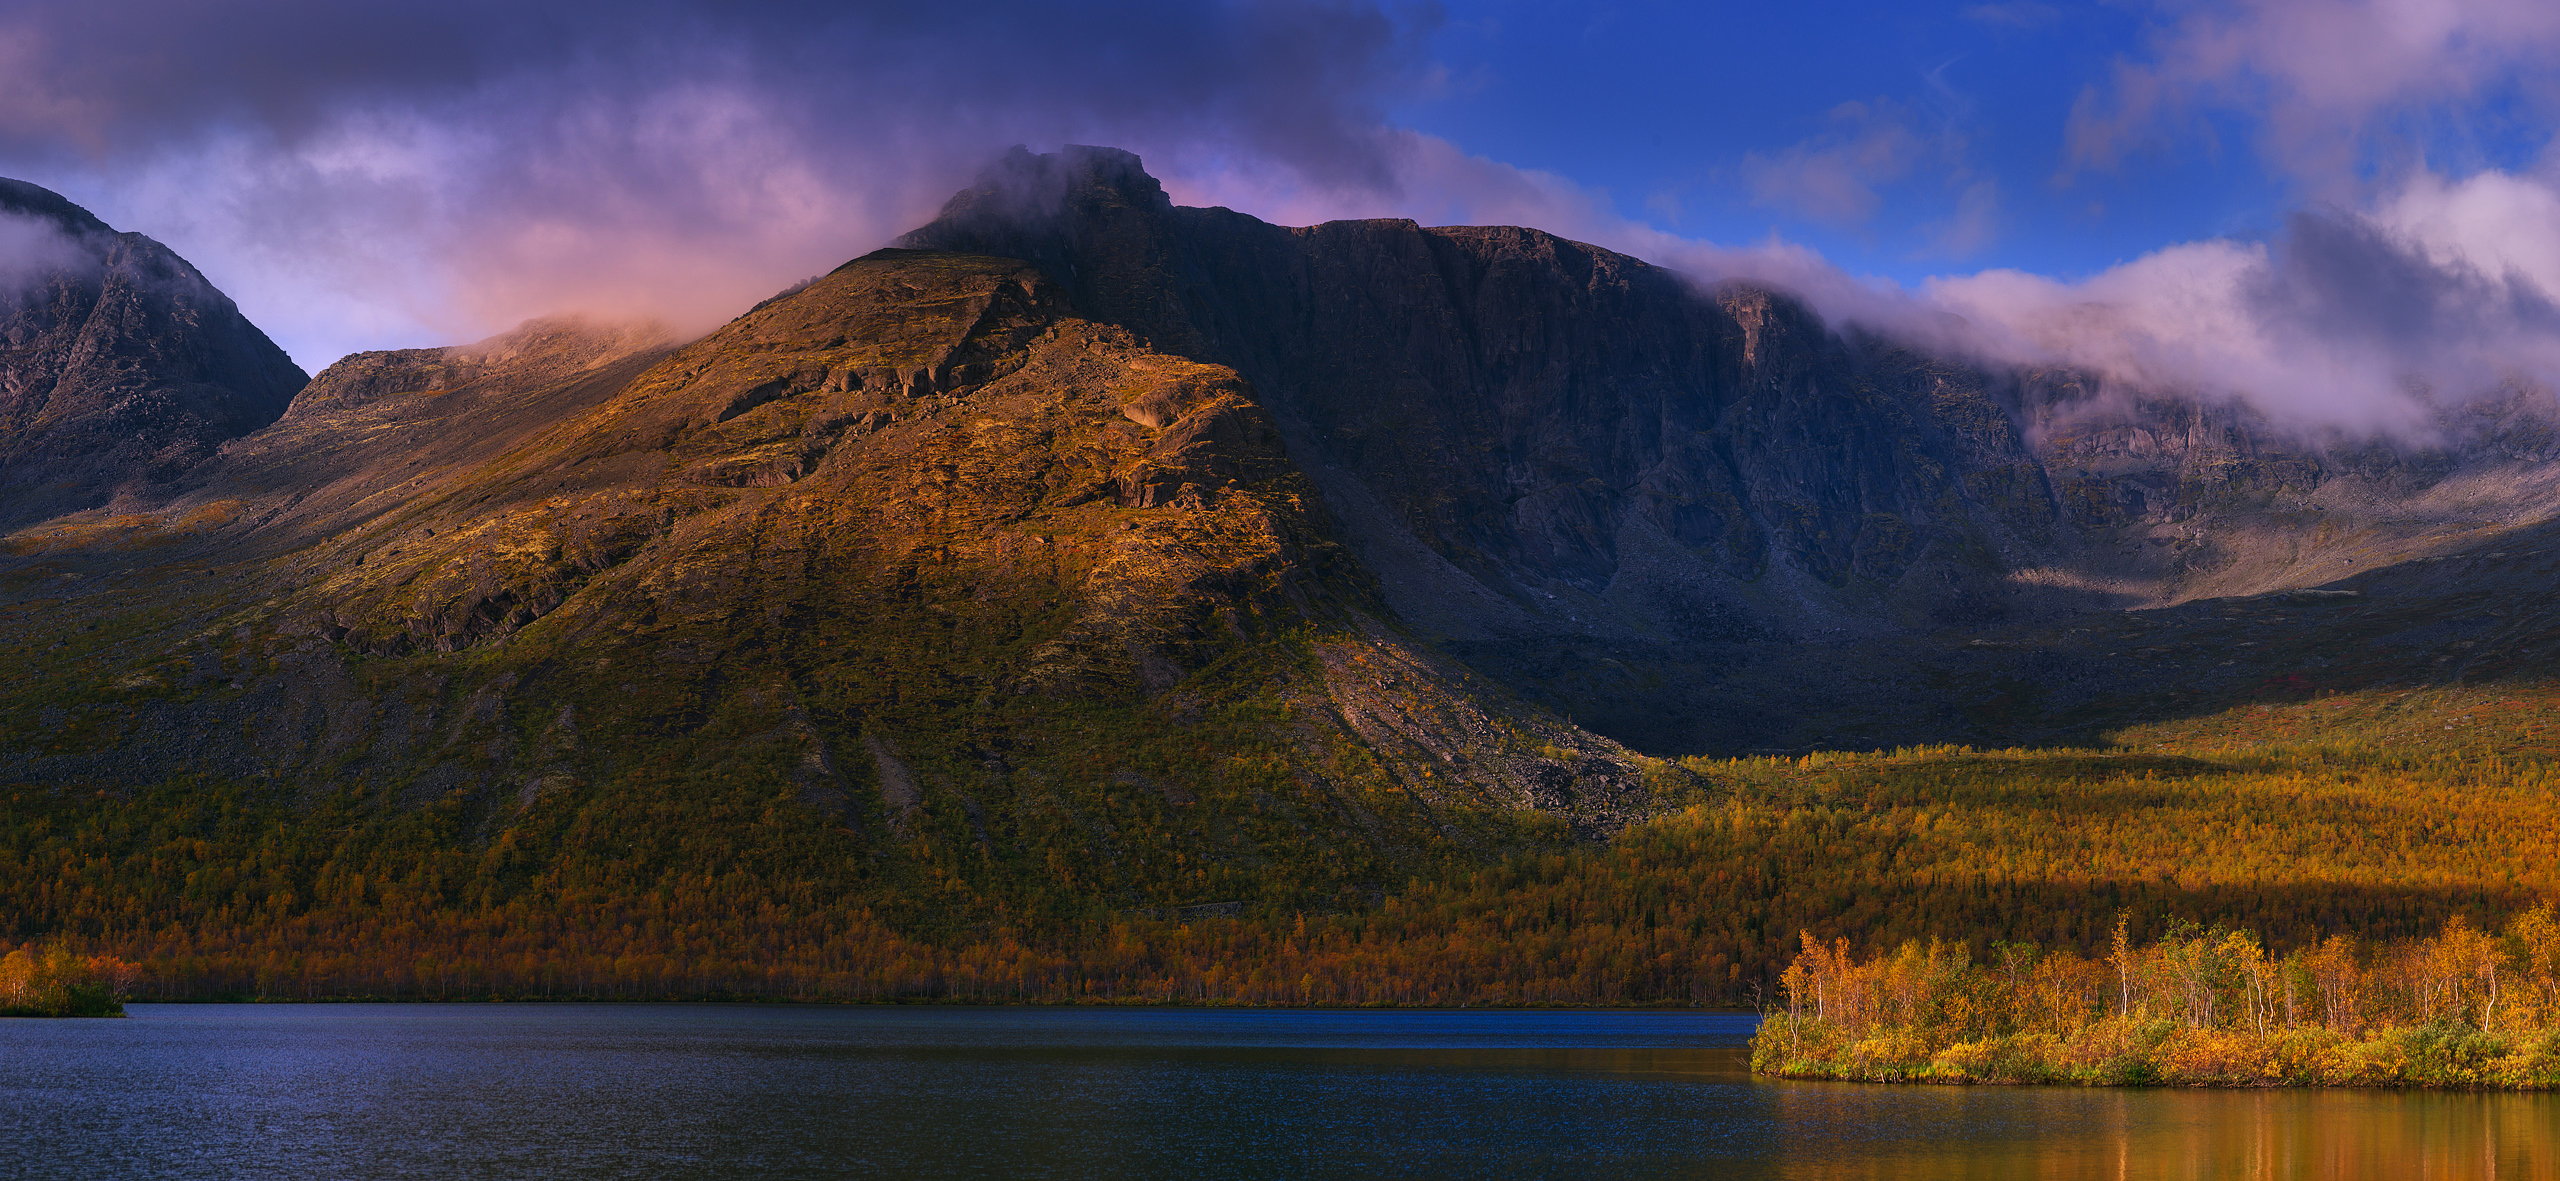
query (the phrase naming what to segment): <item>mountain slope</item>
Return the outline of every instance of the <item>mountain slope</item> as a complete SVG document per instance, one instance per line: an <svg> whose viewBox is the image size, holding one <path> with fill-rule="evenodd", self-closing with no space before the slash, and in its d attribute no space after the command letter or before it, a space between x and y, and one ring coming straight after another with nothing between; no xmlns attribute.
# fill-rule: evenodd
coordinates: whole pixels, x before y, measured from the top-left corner
<svg viewBox="0 0 2560 1181"><path fill-rule="evenodd" d="M469 356L365 356L332 367L282 422L225 450L167 517L238 501L226 525L165 541L186 554L260 555L238 591L183 608L191 637L142 669L81 687L77 651L38 657L67 694L12 710L5 742L21 782L135 784L193 772L290 784L313 800L348 791L391 808L459 808L475 841L509 841L546 817L627 806L630 792L782 791L833 824L821 839L882 902L948 922L1024 905L1359 899L1426 868L1604 835L1659 806L1641 758L1532 709L1401 635L1245 382L1230 369L1164 355L1073 314L1059 288L1019 261L893 250L867 257L673 352L559 331L535 354L560 361L504 380L446 373ZM446 462L435 451L454 398L525 409ZM110 578L87 596L25 603L8 623L26 645L131 584ZM20 537L66 564L79 549L60 526ZM1691 777L1659 766L1652 778L1681 791Z"/></svg>
<svg viewBox="0 0 2560 1181"><path fill-rule="evenodd" d="M1016 152L905 243L1028 258L1070 287L1080 307L1163 348L1233 365L1268 392L1294 447L1345 510L1365 554L1388 574L1398 610L1451 639L1536 635L1663 642L1867 632L1998 619L2015 597L1999 553L2048 537L2054 515L2020 435L1971 373L1831 334L1795 303L1750 289L1703 294L1678 275L1624 256L1517 227L1422 228L1400 219L1279 228L1227 211L1176 208L1127 153L1074 147L1052 157Z"/></svg>

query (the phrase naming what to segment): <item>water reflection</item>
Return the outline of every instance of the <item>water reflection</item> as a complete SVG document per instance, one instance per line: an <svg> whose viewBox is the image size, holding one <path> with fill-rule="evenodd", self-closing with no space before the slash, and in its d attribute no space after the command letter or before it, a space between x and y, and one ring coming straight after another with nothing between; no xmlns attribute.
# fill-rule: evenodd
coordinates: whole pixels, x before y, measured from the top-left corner
<svg viewBox="0 0 2560 1181"><path fill-rule="evenodd" d="M2234 1091L1867 1087L1845 1084L1790 1084L1775 1088L1788 1161L1784 1176L1809 1179L2116 1178L2131 1181L2222 1178L2550 1179L2560 1174L2560 1096L2370 1091Z"/></svg>
<svg viewBox="0 0 2560 1181"><path fill-rule="evenodd" d="M2541 1095L2130 1092L1765 1083L1743 1069L1748 1017L1679 1013L1316 1013L1155 1010L810 1009L697 1006L136 1006L128 1022L0 1022L0 1176L224 1177L318 1175L366 1178L469 1175L709 1177L1317 1177L2082 1178L2554 1178L2560 1099Z"/></svg>

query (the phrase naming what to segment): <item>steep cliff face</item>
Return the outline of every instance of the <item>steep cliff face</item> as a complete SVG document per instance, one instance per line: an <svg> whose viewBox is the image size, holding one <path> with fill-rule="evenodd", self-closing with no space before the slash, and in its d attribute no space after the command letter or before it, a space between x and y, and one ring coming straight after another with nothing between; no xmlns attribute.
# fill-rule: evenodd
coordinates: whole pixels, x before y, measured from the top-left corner
<svg viewBox="0 0 2560 1181"><path fill-rule="evenodd" d="M2066 715L2106 695L2110 680L2213 682L2217 672L2033 667L2013 650L1967 648L1973 638L2065 624L2074 614L2315 587L2487 544L2560 515L2559 412L2539 393L2445 407L2432 440L2298 437L2231 405L2100 390L2086 374L1990 371L1827 327L1788 298L1739 286L1707 291L1642 262L1530 230L1366 221L1283 229L1222 209L1177 208L1126 152L1074 147L1050 156L1016 151L905 242L1030 259L1068 288L1081 309L1165 350L1233 366L1253 381L1400 617L1484 671L1637 745L1663 749L1761 749L1933 739L1998 742L2002 726L2043 709ZM1992 683L2038 686L2034 710Z"/></svg>
<svg viewBox="0 0 2560 1181"><path fill-rule="evenodd" d="M187 261L146 236L116 231L49 190L0 179L0 523L16 523L102 502L120 490L165 481L206 458L221 443L275 421L307 377Z"/></svg>
<svg viewBox="0 0 2560 1181"><path fill-rule="evenodd" d="M1015 153L905 243L1025 257L1066 283L1087 315L1125 326L1157 347L1235 366L1261 388L1406 619L1457 642L1531 636L1651 643L1783 639L1997 620L2021 604L2008 557L2055 546L2053 500L2030 450L1976 373L1873 343L1842 339L1785 298L1746 288L1704 293L1668 270L1530 229L1428 228L1390 219L1282 229L1224 210L1176 209L1125 152L1072 148L1053 157Z"/></svg>

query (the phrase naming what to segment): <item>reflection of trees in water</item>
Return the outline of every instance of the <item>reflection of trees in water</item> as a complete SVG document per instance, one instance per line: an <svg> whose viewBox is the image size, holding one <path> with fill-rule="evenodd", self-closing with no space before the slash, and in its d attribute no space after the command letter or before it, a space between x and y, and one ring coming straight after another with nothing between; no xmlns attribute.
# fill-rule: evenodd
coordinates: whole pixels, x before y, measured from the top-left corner
<svg viewBox="0 0 2560 1181"><path fill-rule="evenodd" d="M2407 1091L1879 1087L1789 1082L1775 1087L1785 1176L1810 1181L1968 1181L1984 1177L2050 1179L2318 1178L2425 1178L2464 1181L2560 1175L2560 1095Z"/></svg>

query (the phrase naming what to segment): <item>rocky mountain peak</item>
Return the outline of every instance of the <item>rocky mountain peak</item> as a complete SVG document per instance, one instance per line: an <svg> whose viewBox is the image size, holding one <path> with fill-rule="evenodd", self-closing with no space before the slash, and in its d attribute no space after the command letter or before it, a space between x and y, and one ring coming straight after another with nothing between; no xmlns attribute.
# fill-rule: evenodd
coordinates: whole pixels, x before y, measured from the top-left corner
<svg viewBox="0 0 2560 1181"><path fill-rule="evenodd" d="M1112 208L1160 212L1174 208L1159 182L1146 172L1138 155L1116 148L1068 145L1055 153L1033 153L1019 144L981 172L972 184L946 201L932 226L901 238L898 246L929 249L943 234L1053 230Z"/></svg>
<svg viewBox="0 0 2560 1181"><path fill-rule="evenodd" d="M342 358L315 377L292 402L291 416L310 417L365 406L394 395L449 391L490 381L524 389L555 382L631 356L676 344L670 330L656 321L600 321L573 314L529 319L510 330L470 344L416 349L366 351Z"/></svg>
<svg viewBox="0 0 2560 1181"><path fill-rule="evenodd" d="M0 523L23 521L99 504L119 494L168 480L209 456L220 443L274 422L308 377L184 258L143 234L116 232L83 209L52 191L22 181L0 180L0 228L0 262L10 263L0 285L0 342L9 359L0 369Z"/></svg>
<svg viewBox="0 0 2560 1181"><path fill-rule="evenodd" d="M1000 170L1044 183L965 194L907 244L1029 259L1069 290L1081 314L1123 327L1155 348L1234 368L1254 384L1403 619L1506 668L1524 662L1579 678L1595 650L1659 655L1666 647L1755 643L1977 623L2019 605L2010 557L2052 543L2054 509L2021 437L1979 373L1840 338L1793 300L1765 291L1705 291L1679 274L1604 249L1524 227L1426 227L1398 218L1279 228L1228 210L1170 207L1125 174L1134 160L1110 157L1010 157Z"/></svg>

